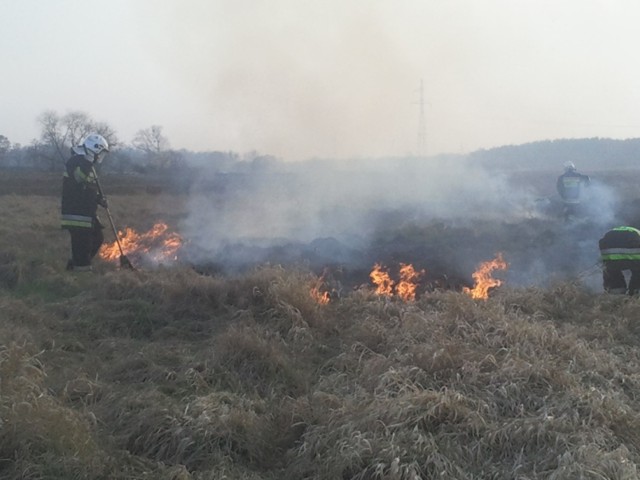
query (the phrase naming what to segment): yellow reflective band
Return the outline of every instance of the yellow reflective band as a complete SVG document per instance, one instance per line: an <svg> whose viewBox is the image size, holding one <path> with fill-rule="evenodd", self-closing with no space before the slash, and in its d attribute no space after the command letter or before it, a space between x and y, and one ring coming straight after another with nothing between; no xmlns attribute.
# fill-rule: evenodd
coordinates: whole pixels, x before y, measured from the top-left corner
<svg viewBox="0 0 640 480"><path fill-rule="evenodd" d="M79 183L86 182L89 180L87 175L84 174L80 168L81 167L77 167L74 171L74 176L75 180Z"/></svg>
<svg viewBox="0 0 640 480"><path fill-rule="evenodd" d="M633 232L639 235L640 235L640 230L637 229L632 227L626 226L621 226L611 229L614 231L626 231Z"/></svg>
<svg viewBox="0 0 640 480"><path fill-rule="evenodd" d="M62 220L61 222L61 226L80 227L87 228L91 228L92 224L91 222L76 221L70 220Z"/></svg>

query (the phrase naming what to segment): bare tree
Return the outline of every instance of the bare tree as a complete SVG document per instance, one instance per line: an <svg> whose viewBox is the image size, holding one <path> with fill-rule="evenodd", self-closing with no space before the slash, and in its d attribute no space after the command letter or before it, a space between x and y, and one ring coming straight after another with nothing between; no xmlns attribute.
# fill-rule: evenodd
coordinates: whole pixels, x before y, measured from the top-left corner
<svg viewBox="0 0 640 480"><path fill-rule="evenodd" d="M148 165L158 168L166 168L171 162L171 155L168 154L169 142L167 138L162 132L163 126L153 125L146 129L139 130L134 138L132 143L135 148L145 153Z"/></svg>
<svg viewBox="0 0 640 480"><path fill-rule="evenodd" d="M38 118L41 128L40 142L33 146L38 150L38 155L49 162L51 170L60 161L64 162L66 160L65 149L66 136L63 132L62 122L60 116L54 111L46 111Z"/></svg>
<svg viewBox="0 0 640 480"><path fill-rule="evenodd" d="M107 124L103 122L97 122L93 124L93 128L92 132L98 133L106 139L109 145L109 148L112 149L118 146L119 142L115 131Z"/></svg>
<svg viewBox="0 0 640 480"><path fill-rule="evenodd" d="M2 135L0 135L0 166L4 166L5 163L8 156L8 153L11 149L11 144L9 140L6 136Z"/></svg>
<svg viewBox="0 0 640 480"><path fill-rule="evenodd" d="M154 125L146 129L139 130L133 140L133 146L138 149L148 154L159 154L169 148L169 142L166 136L162 132L163 126Z"/></svg>
<svg viewBox="0 0 640 480"><path fill-rule="evenodd" d="M37 145L40 156L47 160L51 170L55 169L60 163L64 164L69 155L69 149L73 146L79 144L86 135L93 132L100 133L113 147L117 142L115 132L105 123L93 121L85 112L74 111L61 116L56 111L46 111L38 118L41 128L40 141Z"/></svg>
<svg viewBox="0 0 640 480"><path fill-rule="evenodd" d="M65 130L65 137L69 145L72 146L80 144L83 138L94 131L94 127L95 123L88 116L88 115L82 112L70 112L62 117L62 125Z"/></svg>
<svg viewBox="0 0 640 480"><path fill-rule="evenodd" d="M11 147L11 143L7 137L3 135L0 135L0 156L5 154L8 152Z"/></svg>

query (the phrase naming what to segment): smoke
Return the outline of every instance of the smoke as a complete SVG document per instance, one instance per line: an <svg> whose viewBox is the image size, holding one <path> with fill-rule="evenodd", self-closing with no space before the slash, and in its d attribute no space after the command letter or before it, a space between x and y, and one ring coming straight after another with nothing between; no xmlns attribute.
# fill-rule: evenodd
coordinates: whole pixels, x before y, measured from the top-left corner
<svg viewBox="0 0 640 480"><path fill-rule="evenodd" d="M307 159L312 156L389 155L415 150L418 114L417 100L421 69L390 28L382 7L360 2L298 2L287 0L272 2L237 0L212 2L197 0L189 9L179 2L165 2L145 7L141 16L146 28L155 33L140 40L174 84L172 93L162 103L175 101L175 91L183 92L180 104L172 106L174 111L183 111L188 104L190 121L185 129L184 114L162 121L174 144L188 145L197 150L258 150L291 160Z"/></svg>
<svg viewBox="0 0 640 480"><path fill-rule="evenodd" d="M584 199L583 203L585 207L585 213L595 224L601 227L608 225L613 225L621 220L617 218L620 205L620 199L613 188L598 181L593 181L590 185L584 192Z"/></svg>
<svg viewBox="0 0 640 480"><path fill-rule="evenodd" d="M523 188L513 189L504 177L490 174L468 163L464 157L429 160L412 158L384 160L314 161L292 164L278 164L275 168L250 170L242 173L215 173L209 176L201 176L198 184L194 186L187 226L190 233L201 238L203 250L214 251L222 245L237 241L250 242L281 239L307 242L319 237L334 236L342 239L369 236L382 226L379 222L381 216L391 212L397 215L396 224L442 218L452 221L502 219L514 218L533 213L534 196Z"/></svg>
<svg viewBox="0 0 640 480"><path fill-rule="evenodd" d="M313 252L317 261L355 265L361 262L372 262L386 256L419 262L421 255L433 259L439 255L415 233L416 229L429 236L436 230L430 225L443 224L447 227L438 237L451 235L448 245L459 244L466 252L474 249L467 243L473 239L478 250L465 261L475 263L477 254L494 255L492 240L482 247L483 240L476 235L459 233L479 225L499 224L544 216L536 207L536 196L523 185L511 186L506 176L490 172L461 157L332 160L320 160L297 163L248 164L242 172L202 172L193 188L189 203L189 215L183 227L183 233L189 239L191 260L199 263L216 262L229 267L273 260L275 251L279 258L302 256L309 260L309 245L314 243ZM470 267L456 254L437 261L454 272ZM393 236L402 237L402 241L388 241ZM402 244L406 250L406 259L403 259Z"/></svg>
<svg viewBox="0 0 640 480"><path fill-rule="evenodd" d="M601 291L602 278L599 262L600 255L597 243L607 230L617 225L626 223L620 217L621 201L614 188L596 180L591 182L588 188L584 189L581 203L576 215L564 221L556 215L562 212L562 204L559 199L550 204L550 215L533 230L529 231L532 241L527 251L511 247L511 256L514 264L507 277L512 284L526 286L548 286L558 281L577 281L594 291ZM519 229L525 227L521 222Z"/></svg>
<svg viewBox="0 0 640 480"><path fill-rule="evenodd" d="M233 171L202 171L191 190L188 216L181 230L189 245L188 260L200 265L211 264L227 272L249 268L263 263L304 264L319 272L326 266L340 266L353 274L353 284L365 283L374 264L379 262L395 269L401 263L411 263L418 270L426 270L425 281L455 287L472 285L471 275L482 262L492 259L500 252L509 264L508 270L499 274L508 286L548 286L557 281L579 281L595 291L601 289L598 241L605 231L622 222L618 217L619 201L612 188L594 181L586 192L581 216L566 222L562 219L562 204L556 197L543 202L535 190L500 173L474 163L464 156L442 156L433 158L415 158L317 160L298 163L264 162L245 162ZM555 185L555 177L550 176L547 183Z"/></svg>

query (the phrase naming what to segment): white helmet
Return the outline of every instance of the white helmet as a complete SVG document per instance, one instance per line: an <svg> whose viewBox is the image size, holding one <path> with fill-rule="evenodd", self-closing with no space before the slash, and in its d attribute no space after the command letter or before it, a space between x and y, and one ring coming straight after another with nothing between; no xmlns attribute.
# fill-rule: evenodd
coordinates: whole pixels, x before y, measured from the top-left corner
<svg viewBox="0 0 640 480"><path fill-rule="evenodd" d="M105 154L109 152L109 148L108 143L104 137L96 133L88 134L83 143L84 148L86 152L89 157L92 153L94 162L100 163Z"/></svg>
<svg viewBox="0 0 640 480"><path fill-rule="evenodd" d="M568 161L564 163L564 170L567 172L571 172L576 171L576 168L573 162L569 161Z"/></svg>

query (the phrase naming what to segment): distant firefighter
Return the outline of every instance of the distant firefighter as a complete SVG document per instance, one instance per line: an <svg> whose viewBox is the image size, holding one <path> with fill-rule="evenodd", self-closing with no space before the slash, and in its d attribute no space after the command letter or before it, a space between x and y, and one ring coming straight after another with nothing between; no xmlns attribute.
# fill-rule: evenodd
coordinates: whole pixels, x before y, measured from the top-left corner
<svg viewBox="0 0 640 480"><path fill-rule="evenodd" d="M582 198L582 189L590 184L590 177L586 175L578 173L576 168L572 161L564 163L564 173L558 177L556 185L559 194L563 202L563 215L565 220L568 220L579 213L580 206Z"/></svg>
<svg viewBox="0 0 640 480"><path fill-rule="evenodd" d="M638 293L640 288L640 230L627 226L619 226L608 231L599 241L599 246L603 268L603 287L606 292L614 294L626 294L633 295ZM625 270L631 274L628 286L624 275Z"/></svg>

